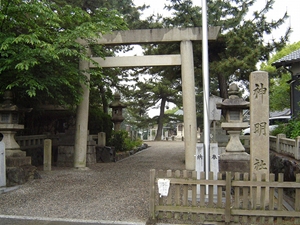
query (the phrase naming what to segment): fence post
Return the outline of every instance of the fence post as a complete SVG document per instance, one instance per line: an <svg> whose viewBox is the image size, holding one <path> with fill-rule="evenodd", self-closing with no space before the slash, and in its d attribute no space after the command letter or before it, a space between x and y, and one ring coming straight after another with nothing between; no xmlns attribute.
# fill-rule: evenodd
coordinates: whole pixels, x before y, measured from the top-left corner
<svg viewBox="0 0 300 225"><path fill-rule="evenodd" d="M156 174L155 169L151 169L150 172L150 210L149 208L150 215L150 219L155 219L155 172Z"/></svg>
<svg viewBox="0 0 300 225"><path fill-rule="evenodd" d="M225 208L225 223L226 223L230 222L231 212L231 184L232 186L231 179L231 172L226 172L226 195L225 199L226 197Z"/></svg>
<svg viewBox="0 0 300 225"><path fill-rule="evenodd" d="M296 212L300 212L300 189L298 188L296 188L295 201L295 210ZM296 182L299 183L300 183L300 174L297 174L296 177ZM300 223L300 218L295 218L295 223L298 224Z"/></svg>
<svg viewBox="0 0 300 225"><path fill-rule="evenodd" d="M50 139L45 139L44 142L44 156L43 167L44 171L51 171L52 153L52 140Z"/></svg>
<svg viewBox="0 0 300 225"><path fill-rule="evenodd" d="M0 188L6 186L6 165L5 148L5 143L2 141L0 141ZM1 194L1 190L0 192Z"/></svg>
<svg viewBox="0 0 300 225"><path fill-rule="evenodd" d="M281 138L285 138L287 136L284 134L279 134L277 135L276 144L276 152L279 153L280 153L280 140Z"/></svg>
<svg viewBox="0 0 300 225"><path fill-rule="evenodd" d="M294 152L294 156L296 160L300 160L300 148L299 150L300 146L300 137L299 135L296 139L295 148Z"/></svg>

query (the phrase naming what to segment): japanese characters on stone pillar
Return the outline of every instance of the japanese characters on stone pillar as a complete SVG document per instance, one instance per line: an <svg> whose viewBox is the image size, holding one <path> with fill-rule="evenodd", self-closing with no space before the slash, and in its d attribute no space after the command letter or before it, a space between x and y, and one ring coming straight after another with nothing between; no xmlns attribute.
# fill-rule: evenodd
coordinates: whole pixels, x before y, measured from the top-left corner
<svg viewBox="0 0 300 225"><path fill-rule="evenodd" d="M250 175L253 180L253 174L257 174L259 176L264 173L266 174L266 178L268 181L269 169L269 90L268 73L261 71L257 71L250 74L250 138Z"/></svg>

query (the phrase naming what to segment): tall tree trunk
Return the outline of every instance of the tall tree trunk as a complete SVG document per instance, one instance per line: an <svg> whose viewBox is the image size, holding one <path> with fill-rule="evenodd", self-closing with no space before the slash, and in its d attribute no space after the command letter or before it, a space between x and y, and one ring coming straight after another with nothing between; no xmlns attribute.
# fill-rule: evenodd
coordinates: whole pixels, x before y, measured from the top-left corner
<svg viewBox="0 0 300 225"><path fill-rule="evenodd" d="M103 108L103 112L107 114L108 114L108 105L105 93L105 89L104 86L101 86L99 87L102 101Z"/></svg>
<svg viewBox="0 0 300 225"><path fill-rule="evenodd" d="M220 97L224 99L228 98L228 94L227 83L224 75L223 75L219 73L218 76L219 85L220 93ZM225 117L226 115L226 111L224 110L222 110L222 116Z"/></svg>
<svg viewBox="0 0 300 225"><path fill-rule="evenodd" d="M154 140L156 141L160 141L161 139L163 126L164 112L166 101L165 97L164 99L163 97L161 100L160 111L160 113L159 118L157 131L156 136Z"/></svg>
<svg viewBox="0 0 300 225"><path fill-rule="evenodd" d="M220 92L220 97L225 99L228 98L228 89L226 80L224 75L223 75L219 73L218 75L218 79Z"/></svg>

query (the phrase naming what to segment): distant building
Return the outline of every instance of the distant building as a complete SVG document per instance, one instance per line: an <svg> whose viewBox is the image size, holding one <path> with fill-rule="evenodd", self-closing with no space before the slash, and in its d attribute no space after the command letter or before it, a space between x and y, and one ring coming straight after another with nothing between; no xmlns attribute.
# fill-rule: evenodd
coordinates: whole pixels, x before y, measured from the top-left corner
<svg viewBox="0 0 300 225"><path fill-rule="evenodd" d="M300 49L297 50L282 58L278 60L271 64L277 68L282 67L286 68L291 74L290 87L291 93L290 91L291 101L291 114L295 116L296 115L300 112L300 104L299 106L300 100L300 92L297 87L300 85L300 80L299 82L300 76Z"/></svg>

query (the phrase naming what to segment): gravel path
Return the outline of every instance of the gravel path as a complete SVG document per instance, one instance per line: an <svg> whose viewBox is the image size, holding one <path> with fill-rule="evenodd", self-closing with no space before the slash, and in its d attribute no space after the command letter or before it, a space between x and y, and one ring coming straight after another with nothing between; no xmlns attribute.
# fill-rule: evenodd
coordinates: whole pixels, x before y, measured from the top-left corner
<svg viewBox="0 0 300 225"><path fill-rule="evenodd" d="M74 219L100 220L119 221L145 222L148 218L149 198L149 169L161 169L165 170L170 169L174 170L179 169L181 170L185 168L184 161L184 142L162 142L148 142L149 148L116 163L98 163L92 166L86 171L81 171L70 168L61 168L53 167L51 172L40 171L42 179L32 181L22 185L19 189L9 192L0 195L0 214L5 215L11 215L35 217L67 218Z"/></svg>

